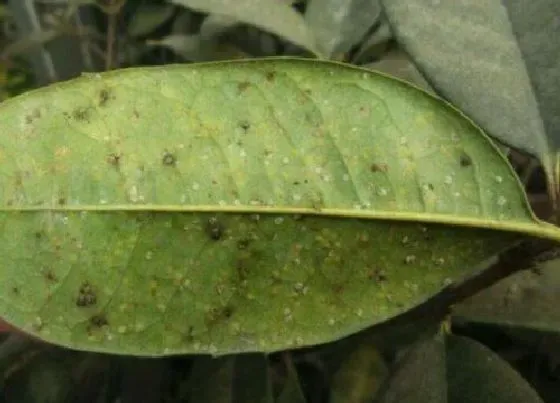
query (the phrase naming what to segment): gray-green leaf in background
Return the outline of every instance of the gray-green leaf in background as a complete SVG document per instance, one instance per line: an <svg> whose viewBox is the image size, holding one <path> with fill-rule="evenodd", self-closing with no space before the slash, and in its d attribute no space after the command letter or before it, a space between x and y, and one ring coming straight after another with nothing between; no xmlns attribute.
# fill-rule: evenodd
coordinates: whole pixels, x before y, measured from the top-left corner
<svg viewBox="0 0 560 403"><path fill-rule="evenodd" d="M378 0L309 0L305 13L305 20L315 36L319 48L324 55L331 58L339 59L364 37L367 32L376 22L379 16L381 8Z"/></svg>
<svg viewBox="0 0 560 403"><path fill-rule="evenodd" d="M534 218L516 174L482 131L449 105L405 83L371 71L337 63L297 59L267 59L135 69L90 75L31 92L0 104L0 262L0 314L8 322L44 340L77 349L134 355L209 354L281 350L332 341L398 315L472 272L474 266L528 234L559 240L559 229Z"/></svg>
<svg viewBox="0 0 560 403"><path fill-rule="evenodd" d="M291 7L290 2L286 1L268 0L169 0L171 3L187 7L193 10L206 13L220 15L232 18L242 23L258 27L266 31L276 35L314 54L318 54L315 38L307 26L302 16L296 10Z"/></svg>
<svg viewBox="0 0 560 403"><path fill-rule="evenodd" d="M544 403L536 392L524 378L501 357L485 346L471 339L465 337L450 335L447 339L447 366L449 398L450 403Z"/></svg>
<svg viewBox="0 0 560 403"><path fill-rule="evenodd" d="M491 135L509 145L526 151L540 158L544 162L552 187L559 186L557 176L553 177L557 152L560 147L560 4L557 0L496 0L482 1L476 0L454 1L428 0L384 0L383 5L396 36L435 89L469 115Z"/></svg>

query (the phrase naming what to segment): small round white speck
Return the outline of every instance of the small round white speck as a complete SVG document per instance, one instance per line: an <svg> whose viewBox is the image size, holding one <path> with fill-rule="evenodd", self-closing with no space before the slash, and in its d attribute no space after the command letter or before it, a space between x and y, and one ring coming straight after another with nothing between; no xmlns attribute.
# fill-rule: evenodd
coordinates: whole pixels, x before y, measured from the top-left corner
<svg viewBox="0 0 560 403"><path fill-rule="evenodd" d="M444 182L445 184L450 185L453 183L453 179L452 176L448 175L446 177L445 175Z"/></svg>
<svg viewBox="0 0 560 403"><path fill-rule="evenodd" d="M330 326L334 326L336 322L334 318L329 318L328 323Z"/></svg>
<svg viewBox="0 0 560 403"><path fill-rule="evenodd" d="M295 202L296 200L296 202L301 200L302 196L299 194L294 194L292 197Z"/></svg>
<svg viewBox="0 0 560 403"><path fill-rule="evenodd" d="M497 200L497 204L500 206L504 206L507 202L507 199L503 196L499 196Z"/></svg>
<svg viewBox="0 0 560 403"><path fill-rule="evenodd" d="M355 313L357 313L355 314L359 317L362 317L363 315L363 310L360 308L358 308Z"/></svg>
<svg viewBox="0 0 560 403"><path fill-rule="evenodd" d="M283 157L282 161L284 165L285 164L288 164L290 161L288 157Z"/></svg>
<svg viewBox="0 0 560 403"><path fill-rule="evenodd" d="M200 189L200 184L198 182L194 182L192 185L192 189L196 191Z"/></svg>
<svg viewBox="0 0 560 403"><path fill-rule="evenodd" d="M247 154L245 150L241 150L240 153L240 157L244 158L245 156L246 158Z"/></svg>
<svg viewBox="0 0 560 403"><path fill-rule="evenodd" d="M377 194L380 196L386 196L388 193L387 189L386 189L382 187L378 189Z"/></svg>
<svg viewBox="0 0 560 403"><path fill-rule="evenodd" d="M239 199L235 199L234 201L234 205L238 206L241 205L241 201Z"/></svg>
<svg viewBox="0 0 560 403"><path fill-rule="evenodd" d="M400 145L406 145L407 143L408 142L406 137L401 137L399 141L400 143Z"/></svg>
<svg viewBox="0 0 560 403"><path fill-rule="evenodd" d="M153 252L151 251L147 251L145 255L146 260L151 260L153 256Z"/></svg>
<svg viewBox="0 0 560 403"><path fill-rule="evenodd" d="M314 169L315 173L320 174L322 172L322 168L320 167L315 167Z"/></svg>
<svg viewBox="0 0 560 403"><path fill-rule="evenodd" d="M227 204L226 201L222 200L221 200L217 203L221 206L225 206Z"/></svg>
<svg viewBox="0 0 560 403"><path fill-rule="evenodd" d="M350 180L350 176L348 174L344 174L342 178L344 182L345 181L346 182Z"/></svg>
<svg viewBox="0 0 560 403"><path fill-rule="evenodd" d="M502 177L498 175L499 176L495 176L495 180L497 183L501 183L503 182L503 178Z"/></svg>
<svg viewBox="0 0 560 403"><path fill-rule="evenodd" d="M274 223L277 224L282 224L284 220L284 218L282 217L278 217L274 219Z"/></svg>
<svg viewBox="0 0 560 403"><path fill-rule="evenodd" d="M212 344L210 346L209 344L208 351L210 354L214 354L218 351L216 346Z"/></svg>

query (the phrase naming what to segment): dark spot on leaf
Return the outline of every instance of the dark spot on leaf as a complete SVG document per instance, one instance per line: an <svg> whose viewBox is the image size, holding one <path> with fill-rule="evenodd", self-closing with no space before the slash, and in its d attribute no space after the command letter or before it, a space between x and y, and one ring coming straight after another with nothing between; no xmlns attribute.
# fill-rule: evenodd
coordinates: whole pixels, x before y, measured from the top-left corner
<svg viewBox="0 0 560 403"><path fill-rule="evenodd" d="M266 80L269 82L273 82L275 80L276 76L276 72L272 71L268 71L266 74Z"/></svg>
<svg viewBox="0 0 560 403"><path fill-rule="evenodd" d="M241 93L248 89L251 84L247 81L241 81L243 82L239 82L237 86L239 92Z"/></svg>
<svg viewBox="0 0 560 403"><path fill-rule="evenodd" d="M18 287L14 286L13 288L12 286L12 293L16 294L14 295L19 295L20 291Z"/></svg>
<svg viewBox="0 0 560 403"><path fill-rule="evenodd" d="M55 274L51 269L47 269L43 274L45 279L50 282L56 282L57 280L57 278Z"/></svg>
<svg viewBox="0 0 560 403"><path fill-rule="evenodd" d="M25 116L25 120L27 124L31 124L32 123L37 119L41 117L41 113L40 110L36 109L29 114Z"/></svg>
<svg viewBox="0 0 560 403"><path fill-rule="evenodd" d="M429 183L428 182L427 186L429 190L433 191L434 189L434 188L433 184Z"/></svg>
<svg viewBox="0 0 560 403"><path fill-rule="evenodd" d="M102 89L99 93L99 106L100 106L104 107L110 98L110 94L109 90L105 89Z"/></svg>
<svg viewBox="0 0 560 403"><path fill-rule="evenodd" d="M387 164L381 163L382 164L373 163L370 167L370 171L374 173L383 172L381 173L386 173L388 170Z"/></svg>
<svg viewBox="0 0 560 403"><path fill-rule="evenodd" d="M86 108L76 108L72 113L72 115L75 120L82 121L89 121L90 111Z"/></svg>
<svg viewBox="0 0 560 403"><path fill-rule="evenodd" d="M246 238L242 239L237 242L237 248L242 250L247 249L250 243L250 240Z"/></svg>
<svg viewBox="0 0 560 403"><path fill-rule="evenodd" d="M121 160L122 156L123 155L115 153L111 153L106 157L106 161L111 165L118 168L120 165Z"/></svg>
<svg viewBox="0 0 560 403"><path fill-rule="evenodd" d="M96 328L100 328L109 324L106 315L103 313L99 313L101 314L96 314L90 317L89 321L90 325Z"/></svg>
<svg viewBox="0 0 560 403"><path fill-rule="evenodd" d="M140 116L140 115L136 108L134 108L133 111L133 115L135 118L139 118Z"/></svg>
<svg viewBox="0 0 560 403"><path fill-rule="evenodd" d="M78 295L76 299L76 305L80 307L86 307L94 305L97 303L97 296L95 291L93 287L89 282L86 281L82 283L79 289Z"/></svg>
<svg viewBox="0 0 560 403"><path fill-rule="evenodd" d="M386 274L385 270L379 269L375 269L370 272L369 276L370 280L380 283L384 282L388 280L387 274Z"/></svg>
<svg viewBox="0 0 560 403"><path fill-rule="evenodd" d="M208 221L206 227L206 231L211 240L217 241L221 239L223 235L224 229L223 225L222 225L216 217L211 217Z"/></svg>
<svg viewBox="0 0 560 403"><path fill-rule="evenodd" d="M472 165L472 161L471 157L464 153L460 155L460 166L463 167L467 167Z"/></svg>
<svg viewBox="0 0 560 403"><path fill-rule="evenodd" d="M162 159L162 164L166 166L175 166L177 161L176 156L172 153L168 151L165 151L163 156Z"/></svg>
<svg viewBox="0 0 560 403"><path fill-rule="evenodd" d="M37 231L34 233L34 237L39 240L42 238L43 234L43 232L41 231Z"/></svg>
<svg viewBox="0 0 560 403"><path fill-rule="evenodd" d="M247 120L243 120L239 122L239 127L245 132L247 132L250 128L250 124Z"/></svg>
<svg viewBox="0 0 560 403"><path fill-rule="evenodd" d="M61 197L58 198L58 204L62 206L66 204L66 198L61 196Z"/></svg>

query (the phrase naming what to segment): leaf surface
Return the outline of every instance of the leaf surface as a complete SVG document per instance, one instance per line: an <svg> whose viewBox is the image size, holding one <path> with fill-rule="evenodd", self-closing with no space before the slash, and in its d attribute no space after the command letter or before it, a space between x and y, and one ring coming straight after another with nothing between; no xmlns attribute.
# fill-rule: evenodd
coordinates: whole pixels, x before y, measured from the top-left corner
<svg viewBox="0 0 560 403"><path fill-rule="evenodd" d="M47 341L79 349L138 355L163 355L185 353L224 354L245 351L273 351L334 340L397 315L429 297L451 281L459 281L477 263L510 245L523 233L558 239L558 229L534 219L514 172L481 131L450 106L409 85L372 72L334 63L292 59L273 59L125 70L92 75L35 91L0 104L0 272L0 313L7 321Z"/></svg>
<svg viewBox="0 0 560 403"><path fill-rule="evenodd" d="M543 0L528 2L521 0L491 1L482 2L475 0L452 2L433 0L384 0L383 5L396 36L437 91L464 111L493 136L506 144L522 149L542 159L550 176L554 170L554 163L560 142L560 41L552 39L560 37L560 3L555 0Z"/></svg>
<svg viewBox="0 0 560 403"><path fill-rule="evenodd" d="M242 23L254 26L281 37L300 47L313 53L318 54L314 36L312 32L307 26L303 18L288 2L272 0L170 0L171 3L189 8L196 11L228 17Z"/></svg>

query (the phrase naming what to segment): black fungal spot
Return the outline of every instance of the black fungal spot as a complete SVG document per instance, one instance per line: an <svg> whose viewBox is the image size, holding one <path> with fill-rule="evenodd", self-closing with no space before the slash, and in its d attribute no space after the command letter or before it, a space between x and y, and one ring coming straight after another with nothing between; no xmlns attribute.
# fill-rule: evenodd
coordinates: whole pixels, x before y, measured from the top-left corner
<svg viewBox="0 0 560 403"><path fill-rule="evenodd" d="M34 237L38 240L42 239L43 235L43 232L41 231L37 231L34 233Z"/></svg>
<svg viewBox="0 0 560 403"><path fill-rule="evenodd" d="M429 183L428 182L427 186L429 190L433 191L434 189L434 188L433 184Z"/></svg>
<svg viewBox="0 0 560 403"><path fill-rule="evenodd" d="M62 206L66 204L66 198L64 197L59 197L57 201L60 206Z"/></svg>
<svg viewBox="0 0 560 403"><path fill-rule="evenodd" d="M108 321L106 315L103 313L99 313L101 314L96 314L90 317L89 322L92 327L99 328L103 327L108 325Z"/></svg>
<svg viewBox="0 0 560 403"><path fill-rule="evenodd" d="M237 86L239 93L241 93L245 91L249 88L250 84L250 82L246 81L242 81L244 82L239 82Z"/></svg>
<svg viewBox="0 0 560 403"><path fill-rule="evenodd" d="M86 108L76 108L72 113L72 115L75 120L82 121L88 121L89 119L90 113L88 109Z"/></svg>
<svg viewBox="0 0 560 403"><path fill-rule="evenodd" d="M376 163L372 163L370 167L370 171L374 173L379 173L377 172L386 173L388 170L387 164L381 163L380 164Z"/></svg>
<svg viewBox="0 0 560 403"><path fill-rule="evenodd" d="M385 270L379 269L375 269L370 272L369 276L370 280L372 280L379 283L386 282L388 279L387 274Z"/></svg>
<svg viewBox="0 0 560 403"><path fill-rule="evenodd" d="M206 231L211 240L217 241L220 240L223 236L224 228L217 218L218 217L211 217L208 221L206 227Z"/></svg>
<svg viewBox="0 0 560 403"><path fill-rule="evenodd" d="M268 71L265 76L267 81L269 82L273 82L275 80L276 76L276 72L272 71Z"/></svg>
<svg viewBox="0 0 560 403"><path fill-rule="evenodd" d="M36 109L33 112L25 116L25 120L27 124L31 124L32 123L37 119L41 117L41 113L40 110Z"/></svg>
<svg viewBox="0 0 560 403"><path fill-rule="evenodd" d="M246 239L242 239L237 242L237 248L242 250L247 249L250 243L250 240L245 238Z"/></svg>
<svg viewBox="0 0 560 403"><path fill-rule="evenodd" d="M472 165L472 161L471 157L464 153L460 155L460 166L463 167L467 167Z"/></svg>
<svg viewBox="0 0 560 403"><path fill-rule="evenodd" d="M97 303L97 297L96 293L94 289L90 283L86 281L80 287L76 301L76 305L79 307L86 307L94 305Z"/></svg>
<svg viewBox="0 0 560 403"><path fill-rule="evenodd" d="M16 295L19 295L20 291L18 287L14 286L13 288L12 286L12 293Z"/></svg>
<svg viewBox="0 0 560 403"><path fill-rule="evenodd" d="M176 156L172 153L168 151L165 151L162 158L162 164L166 166L175 166L177 161Z"/></svg>
<svg viewBox="0 0 560 403"><path fill-rule="evenodd" d="M57 278L55 274L51 269L47 269L44 273L43 275L46 280L50 282L56 282L57 280Z"/></svg>
<svg viewBox="0 0 560 403"><path fill-rule="evenodd" d="M245 132L247 132L250 128L251 127L249 122L247 120L243 120L238 123L239 127Z"/></svg>
<svg viewBox="0 0 560 403"><path fill-rule="evenodd" d="M122 155L121 154L113 153L109 153L111 154L107 155L106 160L109 164L115 167L119 167L121 162Z"/></svg>
<svg viewBox="0 0 560 403"><path fill-rule="evenodd" d="M99 106L103 106L102 107L106 105L110 98L110 94L109 90L105 89L102 89L99 93Z"/></svg>

